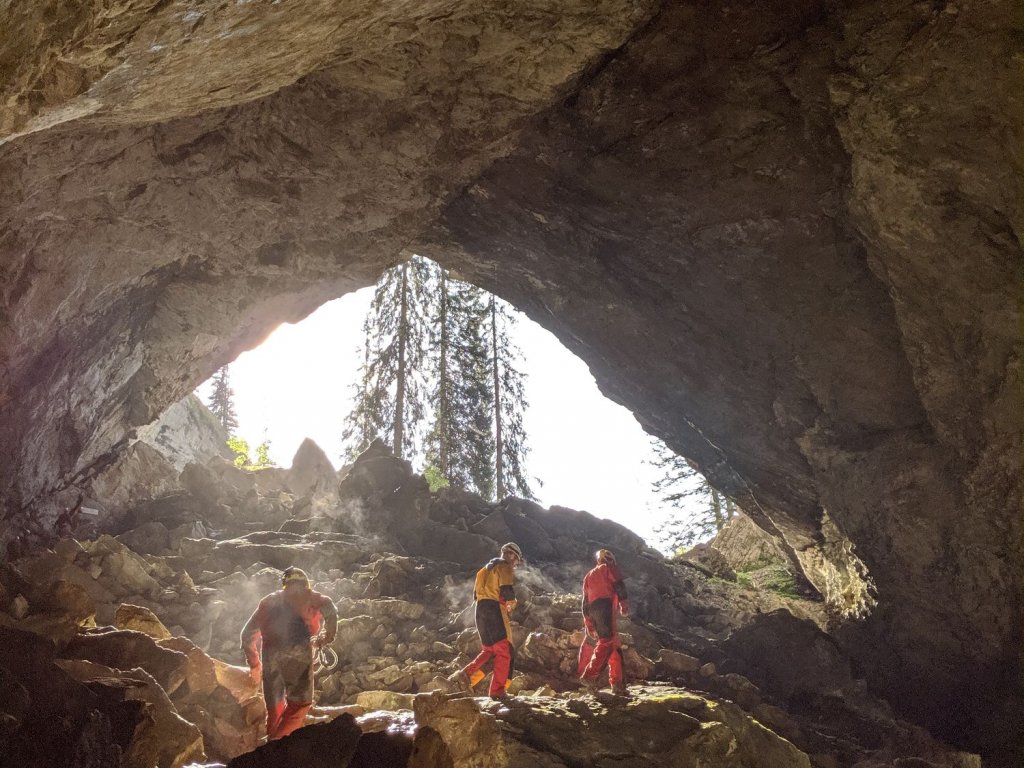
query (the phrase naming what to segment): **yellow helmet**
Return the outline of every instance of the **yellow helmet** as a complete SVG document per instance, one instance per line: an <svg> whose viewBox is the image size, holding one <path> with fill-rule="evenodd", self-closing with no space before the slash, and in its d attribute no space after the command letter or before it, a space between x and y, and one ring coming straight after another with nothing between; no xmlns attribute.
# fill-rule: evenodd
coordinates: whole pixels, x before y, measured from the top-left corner
<svg viewBox="0 0 1024 768"><path fill-rule="evenodd" d="M600 549L595 554L595 559L598 564L611 563L615 563L615 558L612 552L607 549Z"/></svg>
<svg viewBox="0 0 1024 768"><path fill-rule="evenodd" d="M306 573L301 569L293 566L289 566L283 571L282 580L282 586L286 586L290 583L299 582L305 583L308 588L309 584L309 579Z"/></svg>

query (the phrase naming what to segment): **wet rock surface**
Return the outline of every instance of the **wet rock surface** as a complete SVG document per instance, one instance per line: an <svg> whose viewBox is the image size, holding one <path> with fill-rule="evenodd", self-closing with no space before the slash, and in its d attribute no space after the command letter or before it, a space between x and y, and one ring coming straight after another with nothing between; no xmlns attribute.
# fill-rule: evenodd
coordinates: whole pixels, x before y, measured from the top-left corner
<svg viewBox="0 0 1024 768"><path fill-rule="evenodd" d="M750 766L897 766L901 759L926 758L940 768L970 768L977 759L943 746L894 716L855 676L845 652L818 626L826 624L822 604L784 597L711 578L684 563L667 562L622 527L572 510L543 508L515 499L496 505L454 493L431 494L420 476L378 444L316 491L318 505L305 503L288 491L289 469L254 479L255 493L217 517L231 524L218 533L213 520L197 518L191 522L218 536L180 541L156 554L139 554L126 547L124 533L80 542L68 539L8 564L0 574L7 595L28 591L23 616L0 612L0 630L16 640L10 669L5 655L0 672L16 683L0 701L6 744L32 767L30 697L53 695L54 685L79 691L40 706L79 709L47 765L71 765L80 739L118 756L123 765L181 766L193 760L218 760L234 766L336 765L365 766ZM337 667L316 672L317 702L305 728L279 742L259 747L264 712L258 688L250 681L238 645L238 631L261 597L279 586L281 567L299 563L338 606ZM517 661L507 704L474 697L446 679L480 648L472 622L471 580L475 569L512 536L530 554L529 566L517 571L520 606L512 618ZM632 697L579 693L576 678L577 655L584 638L577 588L598 546L613 546L629 581L633 616L621 621L624 661ZM497 535L476 534L487 547L481 560L471 565L428 557L443 540L475 528ZM41 600L47 569L79 588L91 611L70 600L64 613ZM264 493L275 499L267 515L299 510L277 530L242 532L263 504ZM399 520L436 531L433 540L394 534ZM226 488L245 487L244 478L223 472ZM222 487L217 498L235 498ZM47 679L36 692L33 678Z"/></svg>

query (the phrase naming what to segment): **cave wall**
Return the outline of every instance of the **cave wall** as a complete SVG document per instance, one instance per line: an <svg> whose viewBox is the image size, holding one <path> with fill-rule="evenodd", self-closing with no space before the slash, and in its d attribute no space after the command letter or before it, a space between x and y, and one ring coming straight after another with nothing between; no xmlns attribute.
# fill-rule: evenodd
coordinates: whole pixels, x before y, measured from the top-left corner
<svg viewBox="0 0 1024 768"><path fill-rule="evenodd" d="M298 13L271 3L122 3L114 14L98 4L80 20L56 5L18 9L0 51L8 102L31 115L17 120L0 151L0 247L5 252L0 274L0 418L0 490L10 506L45 516L76 498L67 481L94 472L127 437L240 352L255 345L281 321L296 321L325 301L373 282L458 189L509 147L519 123L566 90L592 57L621 43L645 11L642 5L611 0L575 10L544 1L512 11L506 3L392 5L319 3ZM68 63L113 52L117 60L83 69L74 93L51 83ZM33 37L37 60L25 55L25 38ZM46 98L22 84L35 81Z"/></svg>
<svg viewBox="0 0 1024 768"><path fill-rule="evenodd" d="M859 5L839 12L816 3L782 4L770 15L763 4L713 9L697 4L666 5L658 17L565 102L538 118L516 152L496 163L445 211L427 253L459 253L458 265L481 284L504 292L589 362L606 394L632 408L645 427L695 459L719 487L736 496L761 524L784 535L820 592L842 611L869 616L839 630L869 676L904 711L963 743L1013 742L1021 714L1021 291L1020 114L1020 26L1007 5Z"/></svg>
<svg viewBox="0 0 1024 768"><path fill-rule="evenodd" d="M782 535L817 587L848 620L838 631L872 683L902 710L964 746L1007 753L1021 715L1022 535L1021 509L1022 61L1024 22L1012 2L813 2L525 4L308 4L301 17L282 3L124 2L63 9L44 3L14 9L0 48L3 143L0 147L0 492L10 513L43 519L69 502L75 476L94 471L129 435L282 320L296 320L324 301L368 283L407 252L422 251L517 304L588 362L604 393L632 409L645 427L691 457L762 525Z"/></svg>

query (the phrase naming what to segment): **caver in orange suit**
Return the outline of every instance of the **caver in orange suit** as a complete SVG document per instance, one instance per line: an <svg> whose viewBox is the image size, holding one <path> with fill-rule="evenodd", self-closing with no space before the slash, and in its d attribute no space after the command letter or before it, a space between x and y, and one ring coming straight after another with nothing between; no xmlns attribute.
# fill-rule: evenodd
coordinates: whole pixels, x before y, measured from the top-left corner
<svg viewBox="0 0 1024 768"><path fill-rule="evenodd" d="M285 736L302 726L313 699L313 649L331 643L336 635L338 614L332 599L311 589L306 574L298 568L287 568L284 573L281 589L263 598L241 632L241 645L254 680L261 679L267 712L267 736L270 741Z"/></svg>

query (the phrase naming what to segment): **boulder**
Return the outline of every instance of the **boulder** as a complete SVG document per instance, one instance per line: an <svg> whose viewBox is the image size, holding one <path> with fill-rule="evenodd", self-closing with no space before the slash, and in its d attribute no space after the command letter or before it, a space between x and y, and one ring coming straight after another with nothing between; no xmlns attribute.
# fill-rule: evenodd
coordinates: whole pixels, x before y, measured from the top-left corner
<svg viewBox="0 0 1024 768"><path fill-rule="evenodd" d="M68 562L73 563L80 554L84 554L84 549L78 541L72 538L63 538L55 542L52 548L54 552Z"/></svg>
<svg viewBox="0 0 1024 768"><path fill-rule="evenodd" d="M188 659L185 654L159 646L152 637L137 631L104 629L87 631L80 634L62 650L62 658L84 660L122 670L141 668L153 677L164 691L172 695L186 678Z"/></svg>
<svg viewBox="0 0 1024 768"><path fill-rule="evenodd" d="M158 596L164 587L149 573L150 566L141 556L133 552L119 541L110 536L104 535L96 540L82 544L94 562L98 562L102 572L104 585L113 592L123 595L131 595L140 594L152 597Z"/></svg>
<svg viewBox="0 0 1024 768"><path fill-rule="evenodd" d="M367 549L351 538L335 534L315 534L302 535L275 531L249 534L238 538L217 542L211 553L219 568L233 568L244 569L258 562L282 570L292 564L310 572L349 566L365 558Z"/></svg>
<svg viewBox="0 0 1024 768"><path fill-rule="evenodd" d="M417 727L406 757L405 742L408 738L407 732L375 734L365 734L360 740L356 755L348 768L375 768L384 762L379 758L386 750L390 750L392 762L384 764L414 768L454 768L454 763L448 747L438 732L428 727ZM387 740L383 745L380 741L382 737Z"/></svg>
<svg viewBox="0 0 1024 768"><path fill-rule="evenodd" d="M175 691L175 699L202 699L208 696L217 688L219 684L215 660L209 656L205 652L189 639L184 637L169 637L165 639L158 639L157 645L162 648L171 650L183 654L187 659L184 684Z"/></svg>
<svg viewBox="0 0 1024 768"><path fill-rule="evenodd" d="M287 485L293 493L300 496L327 490L336 482L336 474L333 466L325 453L313 440L306 438L300 445L292 460L291 466L287 473Z"/></svg>
<svg viewBox="0 0 1024 768"><path fill-rule="evenodd" d="M390 691L365 691L358 694L356 698L356 705L362 707L366 710L388 710L392 711L403 710L412 710L415 696L410 694L397 693Z"/></svg>
<svg viewBox="0 0 1024 768"><path fill-rule="evenodd" d="M700 668L701 660L684 653L663 648L655 662L657 675L670 677L697 672Z"/></svg>
<svg viewBox="0 0 1024 768"><path fill-rule="evenodd" d="M491 768L506 764L508 756L502 731L493 717L482 712L473 698L451 698L440 691L415 696L413 706L416 722L437 732L447 746L454 764L460 768Z"/></svg>
<svg viewBox="0 0 1024 768"><path fill-rule="evenodd" d="M26 632L0 626L0 729L2 743L0 762L24 768L50 768L67 765L69 756L79 755L79 765L95 767L120 765L120 757L128 746L135 727L143 721L140 705L109 701L73 678L55 664L54 645L45 638ZM114 730L112 723L121 724Z"/></svg>
<svg viewBox="0 0 1024 768"><path fill-rule="evenodd" d="M280 768L284 766L301 766L305 768L336 768L349 765L356 752L362 733L351 714L343 714L329 722L308 725L279 740L269 742L253 751L234 758L228 764L228 768Z"/></svg>
<svg viewBox="0 0 1024 768"><path fill-rule="evenodd" d="M365 586L362 596L367 598L396 597L422 590L425 578L422 566L417 566L416 561L411 558L392 556L378 559L371 564L370 577Z"/></svg>
<svg viewBox="0 0 1024 768"><path fill-rule="evenodd" d="M116 610L114 617L114 626L119 629L136 631L141 632L157 640L163 640L171 637L171 634L155 614L149 608L128 604L121 604Z"/></svg>
<svg viewBox="0 0 1024 768"><path fill-rule="evenodd" d="M415 603L399 599L389 598L387 599L363 599L351 601L342 601L338 608L348 613L366 614L378 619L399 620L416 620L423 616L424 606L420 603Z"/></svg>
<svg viewBox="0 0 1024 768"><path fill-rule="evenodd" d="M117 535L116 539L136 553L145 554L159 554L169 549L171 540L168 528L160 521L149 521L123 534Z"/></svg>
<svg viewBox="0 0 1024 768"><path fill-rule="evenodd" d="M747 515L737 514L729 521L710 543L725 559L735 572L751 571L772 563L788 563L790 559L784 549L784 544L755 524Z"/></svg>
<svg viewBox="0 0 1024 768"><path fill-rule="evenodd" d="M196 726L182 718L161 686L143 668L116 670L93 662L78 660L59 660L58 665L75 679L87 684L91 690L111 701L136 702L141 703L141 720L131 731L131 737L119 764L125 768L180 768L192 762L206 760L202 734Z"/></svg>
<svg viewBox="0 0 1024 768"><path fill-rule="evenodd" d="M720 667L719 672L741 672L786 704L806 706L820 696L834 691L852 690L856 687L849 662L833 640L809 621L797 619L783 609L755 617L749 624L732 632L721 645L730 659Z"/></svg>
<svg viewBox="0 0 1024 768"><path fill-rule="evenodd" d="M96 613L96 606L93 599L85 588L79 584L71 581L58 580L51 585L48 592L40 601L39 606L42 610L65 615L78 623L91 623Z"/></svg>
<svg viewBox="0 0 1024 768"><path fill-rule="evenodd" d="M583 634L550 628L543 632L532 632L527 636L520 655L522 662L516 665L525 670L576 678L579 651Z"/></svg>
<svg viewBox="0 0 1024 768"><path fill-rule="evenodd" d="M17 595L11 600L9 608L10 615L16 620L20 620L26 617L29 611L29 604L24 595Z"/></svg>
<svg viewBox="0 0 1024 768"><path fill-rule="evenodd" d="M177 492L181 489L178 469L158 450L144 442L135 442L110 465L91 481L90 495L101 501L104 511L104 530L123 530L131 524L130 520L139 506L153 499Z"/></svg>
<svg viewBox="0 0 1024 768"><path fill-rule="evenodd" d="M683 556L684 560L701 568L709 574L730 581L736 581L736 574L726 558L712 545L708 543L699 543L686 552Z"/></svg>
<svg viewBox="0 0 1024 768"><path fill-rule="evenodd" d="M478 534L459 530L435 523L430 522L411 528L401 528L393 532L405 551L411 555L441 562L453 562L467 568L479 568L498 554L499 542Z"/></svg>
<svg viewBox="0 0 1024 768"><path fill-rule="evenodd" d="M395 458L381 441L376 440L350 465L341 471L337 490L338 504L335 510L329 513L341 530L357 533L394 533L397 528L415 527L427 520L430 501L429 487L423 477L413 473L409 462Z"/></svg>
<svg viewBox="0 0 1024 768"><path fill-rule="evenodd" d="M112 603L116 599L111 591L105 586L99 583L91 573L75 563L68 562L66 558L53 552L43 551L14 562L12 569L17 580L28 592L26 596L30 602L41 602L45 601L53 585L59 581L76 584L86 591L96 606ZM98 574L103 572L97 564L96 570Z"/></svg>

